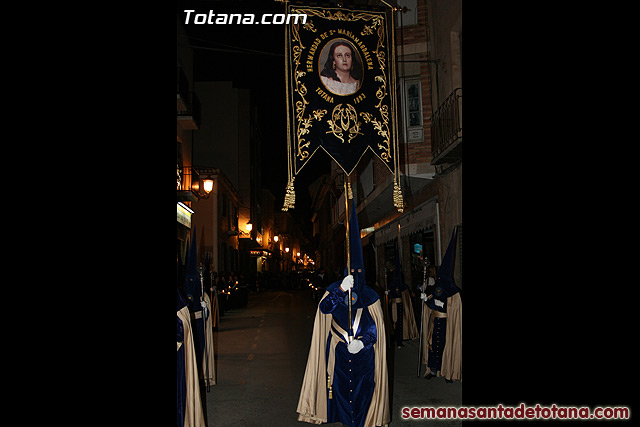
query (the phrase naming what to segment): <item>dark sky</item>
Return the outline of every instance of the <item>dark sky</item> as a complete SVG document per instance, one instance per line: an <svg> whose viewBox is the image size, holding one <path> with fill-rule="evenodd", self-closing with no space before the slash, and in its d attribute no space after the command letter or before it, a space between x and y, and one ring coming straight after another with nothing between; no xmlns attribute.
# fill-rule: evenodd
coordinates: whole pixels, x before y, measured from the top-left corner
<svg viewBox="0 0 640 427"><path fill-rule="evenodd" d="M186 16L185 10L195 10L185 28L191 39L190 43L194 48L194 80L199 81L219 80L232 81L235 87L251 89L257 104L259 127L263 142L262 151L263 156L262 167L263 187L271 189L276 199L276 208L281 209L287 182L284 47L285 25L194 24L193 15L197 13L209 14L210 9L215 14L228 13L255 14L257 21L265 13L284 13L284 4L270 0L249 0L223 1L181 0L178 4L178 14L184 20ZM308 187L322 172L328 172L331 160L324 152L317 152L296 178L296 208L288 211L297 216L302 215L301 222L307 226L310 219ZM177 44L182 42L178 37Z"/></svg>

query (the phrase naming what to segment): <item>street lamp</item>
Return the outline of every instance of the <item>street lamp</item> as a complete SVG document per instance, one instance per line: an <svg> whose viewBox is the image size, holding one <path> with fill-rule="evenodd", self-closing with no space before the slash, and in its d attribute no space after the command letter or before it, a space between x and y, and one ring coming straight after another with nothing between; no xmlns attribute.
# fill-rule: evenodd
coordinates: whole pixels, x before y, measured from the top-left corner
<svg viewBox="0 0 640 427"><path fill-rule="evenodd" d="M212 191L214 187L214 175L207 171L199 171L192 167L192 174L191 189L195 191L199 198L208 198Z"/></svg>
<svg viewBox="0 0 640 427"><path fill-rule="evenodd" d="M246 228L247 232L249 232L249 234L252 230L253 226L250 220L248 223L247 221Z"/></svg>
<svg viewBox="0 0 640 427"><path fill-rule="evenodd" d="M214 185L214 180L211 178L204 178L203 181L203 187L206 194L208 194L212 192Z"/></svg>

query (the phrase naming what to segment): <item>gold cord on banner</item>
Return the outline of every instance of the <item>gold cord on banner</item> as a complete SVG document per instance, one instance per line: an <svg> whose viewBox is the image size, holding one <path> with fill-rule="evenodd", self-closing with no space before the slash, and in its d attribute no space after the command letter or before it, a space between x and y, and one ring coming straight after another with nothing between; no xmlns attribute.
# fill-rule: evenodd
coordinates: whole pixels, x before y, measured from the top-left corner
<svg viewBox="0 0 640 427"><path fill-rule="evenodd" d="M281 210L285 212L295 207L295 193L294 182L295 176L293 170L294 168L292 164L292 144L290 132L287 130L286 135L287 141L288 183L287 183L283 206ZM285 35L285 44L284 48L285 52L285 85L287 102L286 103L286 115L287 129L290 129L290 109L288 99L289 101L289 87L290 83L289 76L289 48L290 28L288 25L284 31ZM287 2L285 2L285 13L287 9Z"/></svg>
<svg viewBox="0 0 640 427"><path fill-rule="evenodd" d="M393 134L395 162L393 200L394 205L399 213L403 213L404 208L404 204L402 192L400 184L399 173L400 168L398 130L398 117L397 113L393 115ZM395 20L392 18L390 19L391 27L390 35L391 39L390 48L392 53L391 70L392 81L396 82L397 78L395 40ZM393 111L397 112L397 96L392 96L391 99ZM393 8L393 12L397 9Z"/></svg>

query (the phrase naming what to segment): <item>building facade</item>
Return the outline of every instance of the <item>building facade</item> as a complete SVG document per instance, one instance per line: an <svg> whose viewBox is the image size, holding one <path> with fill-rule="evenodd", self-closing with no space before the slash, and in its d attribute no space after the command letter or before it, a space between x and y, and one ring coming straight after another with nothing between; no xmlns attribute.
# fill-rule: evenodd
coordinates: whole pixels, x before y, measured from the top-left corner
<svg viewBox="0 0 640 427"><path fill-rule="evenodd" d="M462 289L462 48L461 2L438 0L405 0L397 2L402 9L395 12L396 33L398 106L401 183L404 200L404 211L400 214L393 206L393 177L379 159L370 153L365 155L350 178L360 227L368 282L384 290L387 271L394 266L396 246L401 259L405 280L412 288L422 281L422 266L417 256L420 250L438 267L454 229L458 229L457 255L454 281ZM331 173L321 178L314 195L314 241L319 265L341 274L344 263L344 173L333 164Z"/></svg>

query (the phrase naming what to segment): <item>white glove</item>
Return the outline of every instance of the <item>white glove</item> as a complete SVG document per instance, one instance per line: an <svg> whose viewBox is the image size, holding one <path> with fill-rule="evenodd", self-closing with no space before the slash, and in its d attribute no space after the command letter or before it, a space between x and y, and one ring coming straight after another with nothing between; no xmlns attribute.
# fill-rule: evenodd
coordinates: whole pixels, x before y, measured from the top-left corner
<svg viewBox="0 0 640 427"><path fill-rule="evenodd" d="M388 290L383 291L385 292L385 295L388 295L390 291Z"/></svg>
<svg viewBox="0 0 640 427"><path fill-rule="evenodd" d="M348 350L351 354L355 354L357 353L364 348L364 345L361 340L355 339L350 343L348 345Z"/></svg>
<svg viewBox="0 0 640 427"><path fill-rule="evenodd" d="M346 292L351 288L353 287L354 279L352 275L347 275L343 280L340 286L343 291Z"/></svg>
<svg viewBox="0 0 640 427"><path fill-rule="evenodd" d="M422 301L426 301L427 299L427 294L423 292L422 292L420 296L420 297Z"/></svg>

